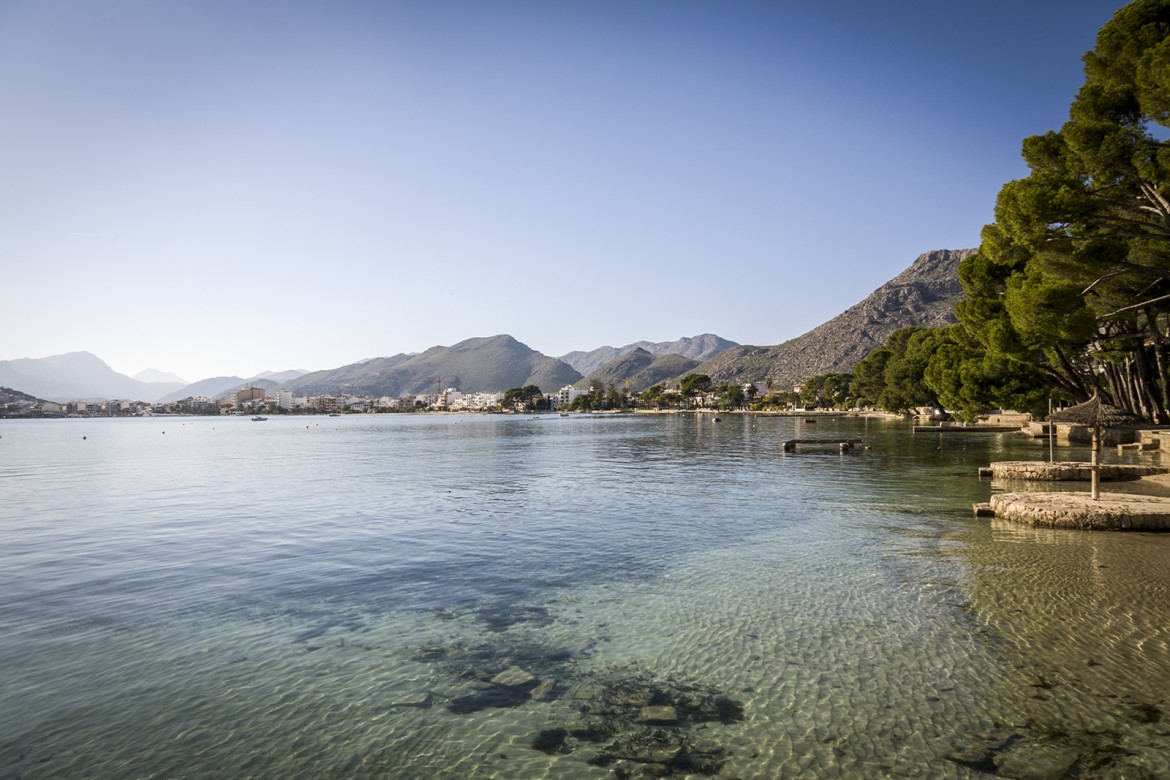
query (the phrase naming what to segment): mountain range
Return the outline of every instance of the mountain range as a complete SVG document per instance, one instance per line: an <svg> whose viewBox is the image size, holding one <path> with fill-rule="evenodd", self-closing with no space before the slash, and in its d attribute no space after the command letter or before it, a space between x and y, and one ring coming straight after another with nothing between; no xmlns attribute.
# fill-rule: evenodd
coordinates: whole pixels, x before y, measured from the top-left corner
<svg viewBox="0 0 1170 780"><path fill-rule="evenodd" d="M107 400L114 399L166 402L194 396L225 397L235 388L264 381L273 389L281 382L306 372L291 371L274 374L270 372L250 379L235 377L216 377L189 384L179 381L143 381L115 371L97 356L87 352L80 351L38 359L28 358L0 361L0 386L14 388L35 397L58 402Z"/></svg>
<svg viewBox="0 0 1170 780"><path fill-rule="evenodd" d="M60 355L37 359L28 358L0 361L0 385L16 389L34 396L55 401L123 399L132 400L155 400L184 386L180 383L166 382L144 382L116 372L99 358L87 352L74 352Z"/></svg>
<svg viewBox="0 0 1170 780"><path fill-rule="evenodd" d="M653 356L675 355L692 360L697 364L710 358L722 351L738 344L712 334L703 334L693 337L684 337L672 342L653 343L646 341L639 341L620 348L605 346L586 352L582 351L571 352L558 358L586 377L608 364L635 349L641 349Z"/></svg>
<svg viewBox="0 0 1170 780"><path fill-rule="evenodd" d="M708 375L715 381L771 382L778 388L821 374L849 371L874 349L885 344L891 332L906 326L933 327L955 323L954 308L964 293L957 274L960 261L977 250L937 250L921 254L911 266L860 302L827 322L798 337L774 346L738 346L730 348L697 366L694 370Z"/></svg>
<svg viewBox="0 0 1170 780"><path fill-rule="evenodd" d="M270 372L252 377L213 377L184 386L176 382L142 381L117 372L91 353L77 352L45 358L0 361L0 385L54 401L120 399L167 402L193 396L223 398L239 387L256 384L268 390L288 390L297 395L346 394L369 396L400 396L434 392L451 386L470 393L536 385L547 392L573 383L583 388L594 380L639 391L658 383L671 382L690 372L706 373L717 382L769 382L780 388L818 374L849 370L874 348L883 345L891 332L907 325L936 326L954 322L954 304L963 296L957 273L958 263L975 250L937 250L920 255L906 270L853 307L803 335L774 346L740 345L709 333L668 342L637 342L618 348L606 346L556 357L545 356L507 335L471 338L451 346L436 346L422 353L373 358L329 370ZM142 376L157 377L161 372L151 371Z"/></svg>
<svg viewBox="0 0 1170 780"><path fill-rule="evenodd" d="M536 385L548 391L578 381L582 376L566 363L535 351L508 335L497 335L492 337L472 338L449 347L437 346L415 355L401 354L386 358L378 358L330 370L313 372L283 384L282 388L301 395L339 394L343 393L368 396L401 396L440 391L451 386L464 391L497 391L527 385Z"/></svg>

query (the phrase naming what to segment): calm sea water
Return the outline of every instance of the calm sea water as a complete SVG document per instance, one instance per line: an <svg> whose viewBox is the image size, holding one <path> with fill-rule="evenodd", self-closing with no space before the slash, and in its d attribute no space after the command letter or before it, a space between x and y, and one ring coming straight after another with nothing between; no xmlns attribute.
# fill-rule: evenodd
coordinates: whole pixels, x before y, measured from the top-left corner
<svg viewBox="0 0 1170 780"><path fill-rule="evenodd" d="M6 421L0 428L0 777L596 778L656 775L737 777L921 777L1170 776L1170 535L1053 532L974 519L969 506L994 489L975 470L993 460L1046 457L1046 445L1007 434L914 435L903 423L853 418L823 419L813 427L789 417L635 417L369 416L341 417ZM779 443L796 435L863 437L867 450L783 453Z"/></svg>

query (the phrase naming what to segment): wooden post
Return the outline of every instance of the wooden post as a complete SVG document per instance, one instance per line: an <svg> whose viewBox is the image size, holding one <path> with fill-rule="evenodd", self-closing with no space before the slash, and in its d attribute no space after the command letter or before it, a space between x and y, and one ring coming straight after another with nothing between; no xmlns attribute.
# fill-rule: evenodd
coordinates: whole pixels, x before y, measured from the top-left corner
<svg viewBox="0 0 1170 780"><path fill-rule="evenodd" d="M1093 429L1091 464L1091 500L1099 500L1099 471L1098 452L1100 448L1100 426L1095 425Z"/></svg>

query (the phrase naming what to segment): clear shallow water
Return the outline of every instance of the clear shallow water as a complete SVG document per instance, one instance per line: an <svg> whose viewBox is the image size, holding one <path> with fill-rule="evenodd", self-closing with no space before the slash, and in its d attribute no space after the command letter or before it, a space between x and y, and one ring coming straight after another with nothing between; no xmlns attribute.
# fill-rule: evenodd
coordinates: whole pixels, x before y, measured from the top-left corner
<svg viewBox="0 0 1170 780"><path fill-rule="evenodd" d="M1101 777L1170 775L1170 536L1043 531L971 518L970 504L989 495L975 469L993 460L1047 457L1046 445L1005 434L912 435L904 424L858 419L821 420L814 428L791 418L683 416L594 419L472 416L363 417L12 421L0 429L0 777L254 777L601 778L649 772L737 777L975 777L984 769L1015 777L1063 771ZM797 435L864 437L869 450L781 453L779 442ZM648 705L675 706L672 724L646 722ZM513 685L490 680L513 666L533 677Z"/></svg>

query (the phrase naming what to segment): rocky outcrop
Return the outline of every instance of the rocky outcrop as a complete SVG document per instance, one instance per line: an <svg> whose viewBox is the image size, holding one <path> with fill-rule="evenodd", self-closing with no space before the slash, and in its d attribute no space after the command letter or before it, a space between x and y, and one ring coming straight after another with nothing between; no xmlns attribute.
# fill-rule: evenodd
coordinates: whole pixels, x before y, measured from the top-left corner
<svg viewBox="0 0 1170 780"><path fill-rule="evenodd" d="M963 295L957 272L959 262L976 250L937 250L920 255L911 266L862 301L831 320L798 337L771 347L739 346L730 348L698 366L695 371L708 374L717 381L764 382L771 380L778 389L820 374L849 371L875 348L882 346L893 331L906 326L935 327L955 322L954 305Z"/></svg>

